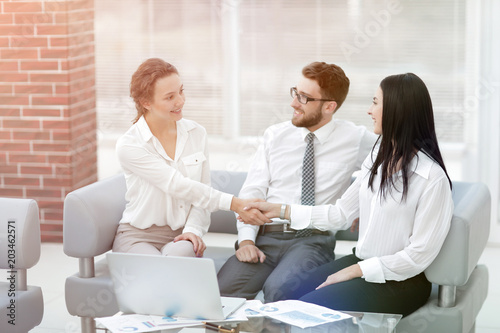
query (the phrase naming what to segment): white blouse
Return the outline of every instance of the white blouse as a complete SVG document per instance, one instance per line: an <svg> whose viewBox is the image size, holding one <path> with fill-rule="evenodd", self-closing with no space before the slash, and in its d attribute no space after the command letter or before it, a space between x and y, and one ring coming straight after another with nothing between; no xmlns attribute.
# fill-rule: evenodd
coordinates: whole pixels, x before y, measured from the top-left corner
<svg viewBox="0 0 500 333"><path fill-rule="evenodd" d="M217 210L229 210L233 196L216 190L210 187L210 173L208 160L207 137L205 129L194 121L182 119L177 122L177 137L175 158L171 159L166 153L158 139L153 135L145 120L142 116L117 142L116 151L125 176L127 188L126 196L127 204L120 223L129 223L135 227L142 229L150 227L154 224L158 226L168 225L174 230L184 227L183 232L191 232L201 237L207 232L210 223L209 212Z"/></svg>
<svg viewBox="0 0 500 333"><path fill-rule="evenodd" d="M412 160L410 166L408 191L406 199L402 201L402 183L401 172L397 173L398 178L395 183L397 190L392 189L384 198L379 194L380 169L373 182L373 191L368 186L370 171L375 155L369 155L363 164L360 175L335 205L311 206L292 205L291 214L291 228L298 229L312 227L322 230L344 230L349 228L354 220L359 216L359 237L355 252L357 257L363 259L359 264L366 281L382 283L388 280L405 280L422 272L430 265L437 255L448 233L453 212L452 194L448 179L443 169L424 153L420 151Z"/></svg>

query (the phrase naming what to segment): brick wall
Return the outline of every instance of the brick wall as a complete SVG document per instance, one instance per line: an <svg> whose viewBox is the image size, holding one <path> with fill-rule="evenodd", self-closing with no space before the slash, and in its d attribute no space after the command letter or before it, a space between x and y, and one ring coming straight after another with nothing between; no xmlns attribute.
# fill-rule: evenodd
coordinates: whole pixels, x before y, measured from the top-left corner
<svg viewBox="0 0 500 333"><path fill-rule="evenodd" d="M63 202L67 193L77 188L97 180L95 89L94 44L94 0L71 1L14 1L0 0L0 196L32 198L36 199L40 208L42 241L62 241Z"/></svg>

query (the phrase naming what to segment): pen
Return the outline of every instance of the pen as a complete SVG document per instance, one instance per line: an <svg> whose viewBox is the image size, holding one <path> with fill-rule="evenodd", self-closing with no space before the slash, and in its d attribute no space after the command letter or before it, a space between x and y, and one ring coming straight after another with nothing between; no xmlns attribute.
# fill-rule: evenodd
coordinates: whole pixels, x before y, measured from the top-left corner
<svg viewBox="0 0 500 333"><path fill-rule="evenodd" d="M206 327L208 329L216 330L225 333L235 333L235 329L233 328L227 328L222 326L207 322L202 322Z"/></svg>

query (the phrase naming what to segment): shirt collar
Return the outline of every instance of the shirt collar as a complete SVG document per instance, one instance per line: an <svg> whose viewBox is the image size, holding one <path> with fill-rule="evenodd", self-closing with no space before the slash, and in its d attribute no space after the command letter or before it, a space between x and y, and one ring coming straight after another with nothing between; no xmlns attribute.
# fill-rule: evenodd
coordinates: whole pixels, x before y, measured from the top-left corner
<svg viewBox="0 0 500 333"><path fill-rule="evenodd" d="M141 116L137 122L136 125L144 141L147 142L153 137L153 134L150 129L144 117L145 116ZM182 120L177 121L177 132L182 135L195 128L195 126L193 122L187 121L184 119L180 119Z"/></svg>
<svg viewBox="0 0 500 333"><path fill-rule="evenodd" d="M416 156L412 159L410 166L410 170L412 170L417 174L426 179L428 179L432 166L435 162L428 156L422 151L419 151Z"/></svg>
<svg viewBox="0 0 500 333"><path fill-rule="evenodd" d="M144 117L145 116L141 116L137 122L136 125L141 136L145 142L148 142L153 136L153 135Z"/></svg>
<svg viewBox="0 0 500 333"><path fill-rule="evenodd" d="M315 136L318 140L320 144L323 144L328 138L335 127L335 123L333 119L333 117L329 122L313 132ZM303 126L301 134L304 141L306 137L310 132L307 128L304 127Z"/></svg>

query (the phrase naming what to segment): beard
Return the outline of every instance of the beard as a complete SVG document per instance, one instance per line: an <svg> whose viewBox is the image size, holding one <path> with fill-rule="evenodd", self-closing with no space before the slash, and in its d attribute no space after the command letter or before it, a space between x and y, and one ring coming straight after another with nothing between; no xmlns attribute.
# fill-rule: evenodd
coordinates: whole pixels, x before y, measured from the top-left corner
<svg viewBox="0 0 500 333"><path fill-rule="evenodd" d="M321 110L322 106L321 104L321 106L317 108L314 112L307 115L305 114L299 119L295 118L297 117L292 117L292 124L297 127L304 127L306 128L314 126L318 124L323 118ZM299 110L302 111L304 110Z"/></svg>

